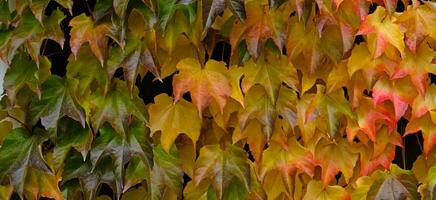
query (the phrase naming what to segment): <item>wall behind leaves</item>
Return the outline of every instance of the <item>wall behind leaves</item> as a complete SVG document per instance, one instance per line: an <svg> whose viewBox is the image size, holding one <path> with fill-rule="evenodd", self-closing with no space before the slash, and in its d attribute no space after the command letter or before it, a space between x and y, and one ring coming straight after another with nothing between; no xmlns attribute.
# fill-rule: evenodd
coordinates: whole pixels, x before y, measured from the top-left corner
<svg viewBox="0 0 436 200"><path fill-rule="evenodd" d="M432 1L404 0L298 0L294 1L272 0L56 0L0 0L0 88L3 94L0 103L0 199L194 199L433 199L436 192L436 89L434 82L436 73L436 3Z"/></svg>

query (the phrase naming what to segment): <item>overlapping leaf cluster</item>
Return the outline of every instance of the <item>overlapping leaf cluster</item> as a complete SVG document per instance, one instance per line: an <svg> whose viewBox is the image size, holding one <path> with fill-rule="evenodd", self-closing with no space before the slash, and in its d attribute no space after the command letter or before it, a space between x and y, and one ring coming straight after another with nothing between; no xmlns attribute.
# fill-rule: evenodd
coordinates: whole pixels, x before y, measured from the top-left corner
<svg viewBox="0 0 436 200"><path fill-rule="evenodd" d="M103 185L110 186L114 199L388 199L434 199L436 183L436 86L431 84L430 75L436 73L436 4L430 1L364 0L295 0L291 1L267 0L97 0L93 6L86 2L89 13L73 13L76 1L68 0L0 0L0 65L3 95L0 114L0 199L9 199L13 193L24 199L52 198L57 199L104 199ZM402 135L423 134L423 154L416 160L412 172L392 164L397 146L404 147ZM148 73L152 73L158 82L172 77L173 95L159 94L148 105L140 98L137 84ZM52 65L44 52L48 40L56 41L61 47L71 49L65 76L61 77L50 72ZM213 59L218 43L231 44L230 58ZM396 126L401 118L409 120L405 131ZM395 12L402 5L405 11ZM71 29L60 26L66 22ZM122 76L115 76L117 70L122 72Z"/></svg>

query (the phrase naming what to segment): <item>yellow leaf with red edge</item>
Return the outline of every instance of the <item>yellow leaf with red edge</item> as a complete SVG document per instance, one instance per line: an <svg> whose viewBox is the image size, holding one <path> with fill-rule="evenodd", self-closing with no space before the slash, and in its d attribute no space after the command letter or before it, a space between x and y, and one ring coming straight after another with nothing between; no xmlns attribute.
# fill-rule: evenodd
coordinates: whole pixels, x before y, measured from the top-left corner
<svg viewBox="0 0 436 200"><path fill-rule="evenodd" d="M183 99L182 99L177 102L173 102L172 98L164 94L160 94L154 98L155 103L149 106L148 110L150 117L149 124L151 131L151 135L161 130L161 144L164 150L168 152L178 135L183 133L192 139L194 146L200 134L201 124L201 120L198 115L196 111L195 106Z"/></svg>
<svg viewBox="0 0 436 200"><path fill-rule="evenodd" d="M358 158L358 154L352 152L349 144L343 139L333 142L326 139L321 139L318 143L315 150L315 158L319 164L322 169L321 178L322 176L322 188L326 188L331 182L338 173L341 172L347 182L353 175L353 170L356 164Z"/></svg>
<svg viewBox="0 0 436 200"><path fill-rule="evenodd" d="M374 58L381 56L387 47L388 44L393 45L404 56L404 49L405 45L403 40L404 36L400 29L399 25L398 25L393 22L394 20L386 11L384 7L378 6L375 12L367 16L361 24L359 30L357 34L362 35L375 34L376 39L375 40L375 44L367 44L371 46L369 47L374 47L372 54Z"/></svg>
<svg viewBox="0 0 436 200"><path fill-rule="evenodd" d="M376 83L373 88L373 99L375 106L387 100L391 101L394 107L395 115L395 122L397 122L405 113L409 105L413 104L414 97L417 95L417 91L415 87L413 87L409 80L410 79L405 78L393 80L389 80L385 77L381 77Z"/></svg>
<svg viewBox="0 0 436 200"><path fill-rule="evenodd" d="M413 134L418 132L419 130L423 133L422 134L424 141L424 149L423 151L426 156L428 156L433 147L436 142L436 125L431 119L430 114L426 114L421 117L413 120L408 123L406 129L405 135Z"/></svg>
<svg viewBox="0 0 436 200"><path fill-rule="evenodd" d="M187 58L180 61L177 65L179 72L173 79L173 85L175 100L176 102L180 100L183 94L189 91L193 102L196 106L200 117L204 108L209 105L212 98L218 103L222 112L229 96L230 96L232 88L228 76L228 71L224 63L213 60L209 60L203 69L198 60L191 58Z"/></svg>
<svg viewBox="0 0 436 200"><path fill-rule="evenodd" d="M347 191L342 187L337 185L333 186L329 186L325 187L320 181L313 180L309 182L307 186L307 190L303 200L350 200L351 198Z"/></svg>
<svg viewBox="0 0 436 200"><path fill-rule="evenodd" d="M433 123L436 123L436 85L431 84L429 87L426 91L424 95L422 95L416 96L412 105L412 111L411 115L412 115L410 120L413 120L422 116L428 112L429 112Z"/></svg>
<svg viewBox="0 0 436 200"><path fill-rule="evenodd" d="M414 54L406 49L404 58L401 61L398 68L394 74L392 78L396 79L404 77L408 75L410 78L413 84L421 95L424 94L427 87L428 81L428 73L436 73L436 64L432 63L433 58L436 56L436 52L427 45L429 44L422 43L418 48Z"/></svg>

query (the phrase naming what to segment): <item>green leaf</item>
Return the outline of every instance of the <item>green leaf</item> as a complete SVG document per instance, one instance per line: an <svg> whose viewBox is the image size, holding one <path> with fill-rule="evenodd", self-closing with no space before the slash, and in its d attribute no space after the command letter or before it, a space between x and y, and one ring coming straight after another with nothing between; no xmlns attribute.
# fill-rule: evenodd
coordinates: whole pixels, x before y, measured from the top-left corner
<svg viewBox="0 0 436 200"><path fill-rule="evenodd" d="M17 192L22 198L24 193L32 192L29 189L36 186L36 190L45 190L38 185L33 185L41 181L47 181L51 178L54 178L50 168L48 166L42 157L41 146L42 140L36 135L30 136L26 130L22 128L18 128L13 130L5 139L0 149L0 172L0 176L3 180L8 178L16 193ZM56 198L60 198L61 195L58 186L46 196ZM46 187L50 187L48 184Z"/></svg>
<svg viewBox="0 0 436 200"><path fill-rule="evenodd" d="M173 147L168 154L163 149L159 144L153 148L154 159L154 163L153 170L151 176L151 185L152 193L151 191L152 199L163 199L163 196L171 191L176 194L180 197L182 193L183 187L183 172L177 150Z"/></svg>
<svg viewBox="0 0 436 200"><path fill-rule="evenodd" d="M235 178L239 180L244 188L248 191L250 183L250 168L247 162L247 156L245 151L238 147L227 143L224 150L218 145L207 145L201 148L199 156L195 164L194 179L195 185L198 186L203 180L207 180L211 181L214 188L218 194L218 198L222 199L229 190L231 181Z"/></svg>
<svg viewBox="0 0 436 200"><path fill-rule="evenodd" d="M71 119L67 118L60 122L58 128L59 130L57 134L57 142L54 148L53 153L53 157L54 167L57 172L63 164L66 158L71 149L73 148L82 154L83 160L85 160L87 156L89 150L90 150L93 139L93 135L90 129L86 126L85 128L78 123Z"/></svg>
<svg viewBox="0 0 436 200"><path fill-rule="evenodd" d="M85 127L85 114L84 110L80 105L75 95L77 90L78 81L73 79L63 79L56 76L51 76L47 81L43 83L42 88L42 96L40 100L33 101L30 106L30 123L35 124L41 117L41 122L44 127L48 130L54 128L56 128L59 121L62 117L67 116L81 123L82 126Z"/></svg>
<svg viewBox="0 0 436 200"><path fill-rule="evenodd" d="M146 110L145 106L143 102L138 96L138 91L134 89L132 97L129 93L129 91L126 86L123 82L119 80L115 80L113 88L104 96L97 91L91 98L90 107L91 122L93 130L98 130L103 123L106 122L110 123L117 133L122 135L126 135L128 128L129 123L131 116L134 116L141 121L145 123L147 119L145 114Z"/></svg>
<svg viewBox="0 0 436 200"><path fill-rule="evenodd" d="M124 188L124 179L125 169L124 167L131 158L137 156L149 166L146 170L152 166L150 158L151 146L148 146L147 149L143 149L141 145L146 143L145 136L146 132L147 132L143 124L139 123L135 123L131 125L126 138L124 138L119 134L115 132L113 128L108 125L104 125L99 129L100 135L93 144L90 154L90 159L93 167L92 171L96 169L101 159L107 155L111 157L113 161L113 165L116 183L116 192L118 200Z"/></svg>
<svg viewBox="0 0 436 200"><path fill-rule="evenodd" d="M4 80L4 87L7 96L12 105L14 105L16 101L16 95L22 88L26 86L34 92L39 96L41 95L40 86L40 81L38 77L38 70L37 66L35 62L31 60L23 54L19 54L13 59L11 64L9 68L6 72Z"/></svg>

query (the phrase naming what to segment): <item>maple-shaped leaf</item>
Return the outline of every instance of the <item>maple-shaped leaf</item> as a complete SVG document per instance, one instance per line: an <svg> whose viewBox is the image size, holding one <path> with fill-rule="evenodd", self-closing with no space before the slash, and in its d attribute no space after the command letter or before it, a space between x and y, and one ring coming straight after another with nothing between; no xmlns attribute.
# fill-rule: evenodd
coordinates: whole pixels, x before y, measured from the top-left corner
<svg viewBox="0 0 436 200"><path fill-rule="evenodd" d="M274 120L277 114L272 102L271 101L263 87L259 85L254 85L248 92L245 97L245 109L241 109L238 114L239 124L242 130L244 129L249 120L254 118L258 120L263 126L263 132L267 135L267 139L271 137L274 124Z"/></svg>
<svg viewBox="0 0 436 200"><path fill-rule="evenodd" d="M405 113L409 105L411 105L413 101L417 94L416 88L412 86L407 78L398 79L390 81L385 77L381 77L375 84L373 88L373 100L375 105L379 104L387 100L391 101L394 107L395 115L395 121L398 121Z"/></svg>
<svg viewBox="0 0 436 200"><path fill-rule="evenodd" d="M53 151L53 158L54 170L58 171L63 164L71 149L73 148L82 154L83 160L85 160L87 156L89 150L90 150L93 139L93 135L89 127L85 127L85 128L78 123L69 118L60 121L58 126L57 139L58 142L56 144Z"/></svg>
<svg viewBox="0 0 436 200"><path fill-rule="evenodd" d="M134 123L130 126L125 139L119 134L115 132L113 128L107 125L102 126L99 130L100 134L93 143L90 153L90 158L92 165L92 171L98 167L101 159L106 156L110 156L113 161L113 170L115 175L116 189L118 200L123 190L124 182L125 165L132 157L137 156L150 167L152 166L151 162L151 146L147 144L146 135L147 132L143 124L139 123ZM143 143L146 147L146 150L141 146Z"/></svg>
<svg viewBox="0 0 436 200"><path fill-rule="evenodd" d="M358 127L357 129L352 127L352 123L347 123L347 136L352 140L357 133L356 131L362 131L368 136L371 141L376 141L377 135L377 131L378 125L383 123L387 124L391 131L396 125L395 121L394 121L392 112L385 107L381 104L375 106L372 99L367 97L363 97L360 101L360 106L354 110L357 116L357 123Z"/></svg>
<svg viewBox="0 0 436 200"><path fill-rule="evenodd" d="M429 114L426 114L421 117L413 120L408 123L406 129L405 135L416 133L420 130L421 130L424 141L424 150L423 150L426 156L428 156L433 147L436 142L436 125L431 119Z"/></svg>
<svg viewBox="0 0 436 200"><path fill-rule="evenodd" d="M351 178L353 174L353 170L356 164L358 158L358 154L353 153L350 149L349 145L344 139L334 142L332 142L326 139L321 139L318 143L315 150L315 159L318 160L322 169L322 184L324 189L332 181L338 172L341 172L347 181Z"/></svg>
<svg viewBox="0 0 436 200"><path fill-rule="evenodd" d="M379 6L373 13L367 16L361 24L357 35L367 35L372 33L375 34L375 44L368 44L373 45L374 49L372 56L376 58L383 54L388 44L390 44L397 48L401 55L404 55L404 49L405 45L403 40L404 36L400 29L400 26L394 23L392 18L386 11L383 7Z"/></svg>
<svg viewBox="0 0 436 200"><path fill-rule="evenodd" d="M78 83L78 81L73 79L63 79L56 76L51 76L47 81L42 84L42 95L40 100L37 100L31 103L30 108L30 120L33 125L40 119L43 126L48 130L57 127L58 122L62 117L67 116L81 123L82 126L85 127L85 114L84 110L80 105L75 94L76 94Z"/></svg>
<svg viewBox="0 0 436 200"><path fill-rule="evenodd" d="M101 160L98 167L93 168L91 163L89 159L84 162L81 155L74 154L71 156L69 156L65 162L65 167L62 175L63 179L62 182L62 186L66 186L68 182L74 179L79 179L80 185L82 189L80 197L83 198L83 195L87 199L94 199L100 186L104 183L108 185L113 191L116 191L116 177L112 166L112 161L110 158L106 157Z"/></svg>
<svg viewBox="0 0 436 200"><path fill-rule="evenodd" d="M3 86L5 90L6 94L12 105L14 105L16 101L16 95L22 88L26 86L34 92L40 97L41 93L40 86L41 82L38 75L38 69L36 63L26 58L24 54L20 54L15 56L9 68L6 72L4 76L4 84Z"/></svg>
<svg viewBox="0 0 436 200"><path fill-rule="evenodd" d="M75 79L79 80L79 93L85 96L85 94L91 93L93 90L94 83L97 83L100 87L104 88L108 86L108 77L107 73L104 68L101 67L97 58L93 55L89 45L83 45L80 50L76 56L70 55L68 59L68 63L66 69L66 77Z"/></svg>
<svg viewBox="0 0 436 200"><path fill-rule="evenodd" d="M418 182L411 171L402 169L395 164L391 166L390 171L383 171L379 170L373 173L371 177L374 181L371 186L367 194L367 199L418 199L419 194L416 190L417 188Z"/></svg>
<svg viewBox="0 0 436 200"><path fill-rule="evenodd" d="M313 180L309 182L307 186L307 190L303 200L350 200L351 198L347 191L342 187L337 185L333 186L331 186L323 187L323 184L319 181L318 181Z"/></svg>
<svg viewBox="0 0 436 200"><path fill-rule="evenodd" d="M409 120L413 121L416 118L418 118L429 112L432 120L434 124L436 121L436 96L435 98L436 90L436 86L432 84L429 87L425 92L425 94L423 95L416 96L415 100L413 101L412 108L411 119Z"/></svg>
<svg viewBox="0 0 436 200"><path fill-rule="evenodd" d="M90 108L91 122L93 130L98 130L103 123L106 122L110 123L115 130L117 132L122 135L126 135L128 128L129 122L132 116L134 116L141 121L145 123L147 120L144 114L147 111L143 102L138 96L138 91L135 89L132 96L126 86L123 82L119 80L115 80L113 88L104 96L103 96L97 92L91 97Z"/></svg>
<svg viewBox="0 0 436 200"><path fill-rule="evenodd" d="M159 144L153 148L154 162L153 168L151 176L151 199L172 199L167 197L174 193L177 196L181 196L183 188L183 171L181 167L180 159L176 148L172 148L168 154Z"/></svg>
<svg viewBox="0 0 436 200"><path fill-rule="evenodd" d="M155 132L160 131L161 133L161 144L163 149L167 152L169 152L172 145L179 134L185 134L192 139L194 146L200 135L201 124L201 120L198 115L195 106L189 102L183 99L177 102L173 102L172 98L165 94L160 94L154 98L155 104L150 105L148 108L148 112L150 117L149 122L152 136Z"/></svg>
<svg viewBox="0 0 436 200"><path fill-rule="evenodd" d="M37 134L30 136L26 130L22 128L13 129L13 130L5 139L0 149L0 161L2 164L0 167L0 174L3 180L8 178L15 191L23 200L23 194L27 197L36 198L41 196L58 199L63 199L57 184L58 181L53 174L42 156L41 147L42 140ZM37 190L32 190L31 188L35 188ZM42 188L41 185L45 185Z"/></svg>
<svg viewBox="0 0 436 200"><path fill-rule="evenodd" d="M282 48L286 39L287 17L289 17L290 9L291 8L289 3L284 3L281 7L270 10L266 1L250 1L245 4L246 18L245 22L235 21L233 25L232 30L229 36L231 47L232 45L232 52L235 52L239 42L245 39L248 51L252 57L257 58L264 43L271 38L280 50Z"/></svg>
<svg viewBox="0 0 436 200"><path fill-rule="evenodd" d="M110 56L107 61L107 70L111 80L115 72L120 66L123 70L124 74L124 78L130 91L132 91L136 81L138 74L144 77L147 70L151 72L156 78L160 80L159 64L157 62L157 58L154 51L153 53L146 45L145 42L129 35L128 35L126 39L126 44L124 48L117 46L112 48Z"/></svg>
<svg viewBox="0 0 436 200"><path fill-rule="evenodd" d="M244 77L241 86L245 94L252 86L256 84L262 85L270 98L271 102L275 102L278 95L279 89L281 84L284 83L293 89L297 90L297 86L298 82L297 72L291 62L288 62L285 56L276 56L272 54L268 54L266 57L260 57L256 62L252 59L245 63L244 68Z"/></svg>
<svg viewBox="0 0 436 200"><path fill-rule="evenodd" d="M200 185L203 180L207 180L211 181L214 188L218 194L218 198L221 199L228 189L231 181L235 178L242 182L243 187L247 190L249 189L250 176L249 178L250 169L246 159L247 157L246 152L240 148L227 143L225 146L225 150L221 149L220 145L208 145L204 146L200 149L200 153L195 164L195 168L193 180L194 180L196 186Z"/></svg>
<svg viewBox="0 0 436 200"><path fill-rule="evenodd" d="M228 98L231 93L231 86L229 81L227 68L226 68L224 63L213 60L209 60L203 68L201 66L198 60L187 58L180 61L177 65L179 72L173 79L173 85L175 101L179 101L184 93L189 91L191 95L192 101L196 106L201 117L203 109L210 103L212 97L219 105L221 110L223 110Z"/></svg>
<svg viewBox="0 0 436 200"><path fill-rule="evenodd" d="M327 132L331 138L334 138L337 134L340 124L340 120L342 116L345 116L352 119L356 119L355 113L353 113L344 95L342 89L328 95L324 95L325 87L321 85L317 85L317 94L311 102L308 107L306 111L306 115L305 122L309 121L315 114L314 112L319 112L318 117L322 119L323 121L327 121Z"/></svg>
<svg viewBox="0 0 436 200"><path fill-rule="evenodd" d="M271 142L268 148L264 151L262 159L262 166L260 174L261 178L268 172L272 170L277 170L281 172L284 179L299 170L303 171L310 176L314 176L314 170L316 163L312 153L298 142L295 137L290 137L286 144L287 146L282 147L281 145L273 142Z"/></svg>
<svg viewBox="0 0 436 200"><path fill-rule="evenodd" d="M425 44L422 43L427 35L436 39L436 34L435 30L436 24L436 15L435 11L434 2L424 2L424 4L416 6L412 5L407 6L406 10L399 15L397 21L401 28L405 28L405 36L406 44L409 48L412 53L416 53L420 46Z"/></svg>
<svg viewBox="0 0 436 200"><path fill-rule="evenodd" d="M433 58L436 56L436 52L432 49L426 44L421 44L413 55L409 50L405 50L405 55L400 64L396 72L394 73L393 78L402 78L408 74L413 84L417 89L421 96L424 94L427 86L428 80L428 73L432 73L436 72L436 65L432 63Z"/></svg>
<svg viewBox="0 0 436 200"><path fill-rule="evenodd" d="M107 41L106 36L109 32L109 26L106 24L94 24L93 20L89 17L84 14L74 17L70 22L71 27L72 25L70 43L71 47L71 51L76 58L77 59L78 52L83 43L88 42L91 49L93 53L98 59L102 67L104 64L104 52L106 45Z"/></svg>

